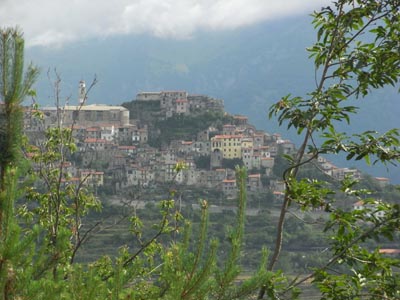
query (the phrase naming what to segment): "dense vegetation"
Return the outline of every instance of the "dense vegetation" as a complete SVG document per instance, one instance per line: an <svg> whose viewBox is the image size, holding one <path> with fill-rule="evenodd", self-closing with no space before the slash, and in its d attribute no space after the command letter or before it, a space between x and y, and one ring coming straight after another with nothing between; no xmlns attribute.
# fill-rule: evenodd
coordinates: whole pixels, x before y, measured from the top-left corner
<svg viewBox="0 0 400 300"><path fill-rule="evenodd" d="M205 130L212 126L221 128L223 124L230 123L231 118L225 115L221 112L210 112L206 111L195 115L183 116L185 115L176 115L168 119L156 121L154 125L157 130L160 133L149 140L150 146L168 145L172 140L196 140L197 133L203 130Z"/></svg>
<svg viewBox="0 0 400 300"><path fill-rule="evenodd" d="M160 114L160 101L137 101L133 100L133 101L123 103L122 106L123 106L129 110L130 114L130 118L135 119L140 119L144 121L145 123L150 124L160 117L159 112Z"/></svg>

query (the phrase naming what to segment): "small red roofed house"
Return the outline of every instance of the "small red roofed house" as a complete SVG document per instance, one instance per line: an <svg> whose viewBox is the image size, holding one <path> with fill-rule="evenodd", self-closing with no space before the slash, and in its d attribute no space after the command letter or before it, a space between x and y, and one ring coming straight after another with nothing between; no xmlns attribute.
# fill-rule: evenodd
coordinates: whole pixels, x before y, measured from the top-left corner
<svg viewBox="0 0 400 300"><path fill-rule="evenodd" d="M179 114L187 114L189 111L189 104L187 99L177 99L176 101L175 99L176 109L176 113Z"/></svg>
<svg viewBox="0 0 400 300"><path fill-rule="evenodd" d="M130 155L134 154L134 153L136 149L136 147L134 146L129 146L121 145L123 146L118 146L118 150L122 152Z"/></svg>
<svg viewBox="0 0 400 300"><path fill-rule="evenodd" d="M243 115L234 115L233 117L235 124L240 125L246 125L248 121L248 117Z"/></svg>
<svg viewBox="0 0 400 300"><path fill-rule="evenodd" d="M384 187L388 186L390 184L390 180L389 178L381 177L375 177L376 182L380 185L379 186L383 188Z"/></svg>
<svg viewBox="0 0 400 300"><path fill-rule="evenodd" d="M84 145L86 149L90 149L96 151L101 151L107 149L111 146L112 143L104 139L88 138L84 140Z"/></svg>
<svg viewBox="0 0 400 300"><path fill-rule="evenodd" d="M259 191L262 187L261 178L261 174L249 174L247 180L247 190L250 191L254 192Z"/></svg>
<svg viewBox="0 0 400 300"><path fill-rule="evenodd" d="M86 128L86 138L89 139L100 139L101 137L101 128L99 127L90 127Z"/></svg>
<svg viewBox="0 0 400 300"><path fill-rule="evenodd" d="M282 201L284 199L284 195L285 195L283 192L279 191L273 191L274 200L277 201Z"/></svg>
<svg viewBox="0 0 400 300"><path fill-rule="evenodd" d="M229 198L233 198L235 197L237 193L236 180L234 179L224 179L222 182L222 190L226 197Z"/></svg>

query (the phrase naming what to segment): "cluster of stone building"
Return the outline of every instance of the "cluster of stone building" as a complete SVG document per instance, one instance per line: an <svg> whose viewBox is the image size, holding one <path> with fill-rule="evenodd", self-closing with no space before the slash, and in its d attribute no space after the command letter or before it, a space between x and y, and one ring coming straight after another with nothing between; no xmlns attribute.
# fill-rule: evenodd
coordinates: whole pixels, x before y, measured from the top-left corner
<svg viewBox="0 0 400 300"><path fill-rule="evenodd" d="M142 92L136 95L136 101L157 102L160 106L160 115L166 118L172 117L172 116L177 114L182 115L189 115L198 111L202 111L206 110L213 111L223 111L224 107L223 100L217 99L203 95L190 95L185 91L163 91L159 92Z"/></svg>
<svg viewBox="0 0 400 300"><path fill-rule="evenodd" d="M222 132L212 127L198 133L196 139L188 141L174 140L163 150L153 148L148 145L148 127L141 124L140 119L130 119L129 110L121 106L99 105L95 104L87 105L81 100L80 105L57 107L41 107L42 119L32 117L31 111L27 108L24 124L26 134L31 137L31 141L38 146L44 141L44 133L46 129L56 126L71 128L76 142L81 160L79 168L70 161L64 165L69 175L69 181L85 180L87 184L94 186L110 185L115 190L135 186L146 187L173 182L184 185L211 188L222 191L229 197L234 197L236 193L235 171L231 169L222 169L222 159L241 158L248 169L263 169L266 175L271 173L279 142L287 146L287 152L295 147L289 141L282 141L278 135L271 136L264 132L258 131L247 122L247 116L233 116L234 124L224 124ZM161 116L167 118L177 114L189 115L202 110L223 110L223 104L221 100L199 95L192 96L183 91L138 93L136 101L159 101ZM255 173L248 176L248 190L258 191L264 188L261 183L261 173ZM210 156L210 169L198 169L194 161L200 156ZM176 172L177 162L186 167L180 172ZM94 164L98 169L90 169Z"/></svg>
<svg viewBox="0 0 400 300"><path fill-rule="evenodd" d="M222 130L210 127L198 133L194 140L176 140L171 142L169 146L161 150L148 146L148 128L138 120L130 119L129 110L122 106L100 105L86 105L82 95L78 106L48 107L41 108L43 119L34 118L28 108L24 122L25 131L38 146L44 138L43 132L49 127L60 126L71 128L76 141L81 159L79 167L70 161L64 166L70 175L68 181L83 180L92 187L109 186L115 191L134 186L145 188L167 183L175 182L183 185L210 188L221 191L228 197L235 197L237 191L234 170L222 167L224 159L240 159L249 171L247 182L248 190L254 192L271 189L278 198L284 190L284 183L278 180L270 180L268 186L263 185L262 177L270 177L278 153L289 153L295 150L294 144L288 140L284 140L277 134L272 135L257 129L249 123L247 117L240 115L233 116L233 123L223 125ZM159 101L161 115L166 118L179 114L189 115L198 110L223 109L223 101L209 97L197 95L193 96L184 91L140 92L135 100L140 101ZM360 174L356 169L338 168L322 157L317 160L324 172L340 180L349 174L359 178ZM206 170L196 167L196 159L202 156L210 157L210 168ZM177 172L175 167L178 163L185 166L181 171Z"/></svg>

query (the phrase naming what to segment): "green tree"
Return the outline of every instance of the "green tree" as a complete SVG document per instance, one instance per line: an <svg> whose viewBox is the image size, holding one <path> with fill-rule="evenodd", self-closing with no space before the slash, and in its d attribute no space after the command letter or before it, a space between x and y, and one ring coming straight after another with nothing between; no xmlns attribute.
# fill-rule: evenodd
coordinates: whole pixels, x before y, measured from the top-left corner
<svg viewBox="0 0 400 300"><path fill-rule="evenodd" d="M20 248L25 246L25 241L19 239L20 230L16 220L14 208L15 200L18 194L18 187L17 180L20 173L19 168L22 156L21 154L23 113L21 104L25 97L31 93L31 87L37 76L38 70L30 65L24 75L24 41L22 37L22 33L17 29L0 29L0 113L1 117L0 124L0 299L11 299L15 291L16 280L15 273L15 269L23 258Z"/></svg>
<svg viewBox="0 0 400 300"><path fill-rule="evenodd" d="M287 160L285 159L285 155L283 154L283 150L281 146L278 146L278 150L275 159L272 171L275 176L280 177L286 169L287 169L289 165Z"/></svg>
<svg viewBox="0 0 400 300"><path fill-rule="evenodd" d="M30 255L31 263L25 267L23 274L18 274L20 282L29 281L33 282L20 292L20 297L37 298L42 297L48 299L62 295L66 287L64 283L65 279L79 276L83 279L78 273L82 266L74 263L78 251L88 238L91 231L95 229L102 221L97 222L92 226L87 223L84 229L82 219L92 210L100 209L100 202L87 187L86 182L88 176L78 179L71 178L71 174L67 172L68 159L77 149L73 136L74 123L70 128L64 127L62 121L64 117L60 96L61 79L55 71L54 90L55 100L57 108L57 119L53 127L46 129L44 140L35 140L35 146L26 146L26 150L29 154L32 165L30 171L33 183L25 189L24 202L19 208L19 216L25 227L24 237L37 239L31 246L35 251ZM97 79L94 79L88 91L95 85ZM39 112L36 117L43 118Z"/></svg>
<svg viewBox="0 0 400 300"><path fill-rule="evenodd" d="M209 170L210 168L210 155L201 155L194 158L194 160L195 164L197 168L202 169Z"/></svg>
<svg viewBox="0 0 400 300"><path fill-rule="evenodd" d="M130 230L137 242L137 247L130 249L126 247L121 248L117 257L113 258L106 256L90 264L76 264L74 258L78 249L86 239L90 229L81 234L81 219L89 210L98 206L97 200L85 190L83 185L84 179L77 184L69 182L70 177L63 168L68 158L76 149L72 133L74 128L63 128L62 123L62 110L59 99L60 80L58 76L54 86L58 109L58 122L46 131L45 141L34 146L22 145L20 137L10 146L18 153L24 148L30 155L33 165L31 170L18 172L16 156L12 151L8 158L4 158L1 196L3 217L2 224L3 231L0 249L0 293L2 299L201 299L210 297L214 299L239 299L255 292L266 279L268 275L264 266L241 285L235 282L240 272L240 256L242 247L246 201L246 173L244 169L237 169L237 182L239 187L237 221L234 227L228 234L230 249L225 249L229 254L225 262L217 263L216 251L218 244L216 239L208 240L208 223L207 202L202 200L202 215L198 238L192 238L189 223L182 228L183 221L179 208L174 205L174 192L170 193L171 198L160 202L161 220L150 229L153 235L148 238L143 238L143 224L134 212L130 217ZM19 137L22 136L22 126L4 128L5 137L12 133ZM22 99L14 98L13 106L12 113L20 108ZM27 201L14 209L15 200L23 197ZM5 110L5 114L9 119L14 116L14 121L23 121ZM19 184L24 178L31 183L25 188ZM182 171L183 165L177 164L176 173ZM23 51L23 44L18 50ZM183 229L183 236L178 234ZM266 255L262 261L266 263Z"/></svg>
<svg viewBox="0 0 400 300"><path fill-rule="evenodd" d="M224 158L222 161L222 167L224 168L228 168L233 170L237 167L235 166L243 166L243 162L241 158L234 158L228 159L230 158Z"/></svg>
<svg viewBox="0 0 400 300"><path fill-rule="evenodd" d="M21 104L26 96L33 93L31 88L38 74L38 70L34 67L30 65L24 75L24 41L21 32L17 29L9 28L0 31L0 104L1 121L0 126L0 189L2 192L5 188L5 175L8 168L15 167L21 156L21 141L22 135L23 113ZM2 214L0 207L0 219Z"/></svg>
<svg viewBox="0 0 400 300"><path fill-rule="evenodd" d="M161 250L160 254L161 264L149 268L153 274L155 282L153 286L141 290L136 288L127 289L123 292L135 299L227 299L243 299L253 294L270 275L265 269L266 257L265 253L259 269L252 276L238 284L237 279L241 272L241 251L243 243L246 203L246 170L237 168L237 183L240 188L238 195L238 209L235 226L226 234L229 241L229 247L225 250L228 254L224 261L218 261L217 252L219 241L214 238L210 238L208 231L208 204L206 200L201 200L201 221L198 235L193 235L191 222L186 221L183 230L183 238L166 247L162 247L156 240L152 240ZM136 282L146 280L141 273L137 275ZM172 209L172 202L164 202ZM133 278L125 277L126 282L130 282ZM140 224L139 220L135 218L134 224ZM167 226L171 231L176 229ZM130 259L130 263L135 262Z"/></svg>
<svg viewBox="0 0 400 300"><path fill-rule="evenodd" d="M310 178L298 179L301 168L323 154L344 154L348 160L356 160L365 159L367 163L373 162L394 163L400 159L398 130L394 129L380 135L372 129L352 136L337 131L335 127L336 123L342 121L349 123L351 114L356 113L358 108L348 104L348 99L365 97L374 89L396 84L399 80L400 66L400 2L396 0L379 1L361 0L338 0L314 13L313 20L317 33L317 42L308 49L315 64L316 89L312 91L305 97L286 96L270 108L270 117L277 116L280 124L287 123L288 128L294 128L303 140L296 154L286 156L289 166L283 173L286 190L279 220L275 248L267 269L274 270L282 251L285 218L289 207L297 204L305 210L312 208L322 207L331 214L331 219L325 224L325 231L332 235L330 248L331 257L325 264L318 267L308 276L294 280L287 288L279 291L267 282L260 291L258 299L263 299L266 295L276 300L283 293L292 290L302 282L311 279L320 290L324 299L398 299L399 274L393 271L400 261L382 257L377 249L366 248L364 242L370 239L393 239L400 225L398 205L391 205L371 199L365 200L376 210L373 214L370 209L354 212L344 211L335 208L331 195L335 192L324 182ZM342 191L349 196L366 197L365 190L357 190L355 186L357 181L351 178L346 178L339 183ZM376 211L384 211L383 217L376 217ZM322 137L322 142L317 145L317 136Z"/></svg>

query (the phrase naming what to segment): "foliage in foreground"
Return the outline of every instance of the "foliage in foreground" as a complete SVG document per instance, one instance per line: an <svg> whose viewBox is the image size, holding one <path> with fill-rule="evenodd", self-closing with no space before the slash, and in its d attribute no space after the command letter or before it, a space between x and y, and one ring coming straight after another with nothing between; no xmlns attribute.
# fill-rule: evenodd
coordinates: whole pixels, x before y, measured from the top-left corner
<svg viewBox="0 0 400 300"><path fill-rule="evenodd" d="M344 211L336 207L332 196L335 192L326 182L298 176L301 169L322 154L344 154L348 160L358 160L363 159L367 162L395 163L399 161L399 133L397 129L390 130L382 135L372 130L351 136L336 130L335 126L339 121L350 123L350 115L357 112L357 108L348 104L348 99L365 97L374 89L396 84L399 78L400 54L399 50L400 38L400 1L360 1L339 0L313 14L314 24L317 31L317 42L309 48L310 56L314 59L316 88L305 97L285 96L270 109L270 117L277 116L280 124L287 123L288 128L294 128L304 140L296 154L285 156L290 166L282 173L286 188L279 222L275 248L267 269L273 270L281 254L283 243L284 224L289 206L298 205L304 210L315 208L321 208L330 213L330 220L326 223L324 231L331 236L331 258L323 265L317 268L303 278L298 278L285 290L289 290L310 279L320 289L323 299L388 299L399 298L399 260L382 257L378 249L372 249L365 246L364 242L371 239L379 240L384 237L393 240L400 224L398 205L390 205L368 197L370 191L355 189L357 180L347 177L337 183L346 197L364 201L365 209L351 212ZM269 288L266 284L260 291L258 299L263 299ZM322 142L317 143L317 137L322 138Z"/></svg>

